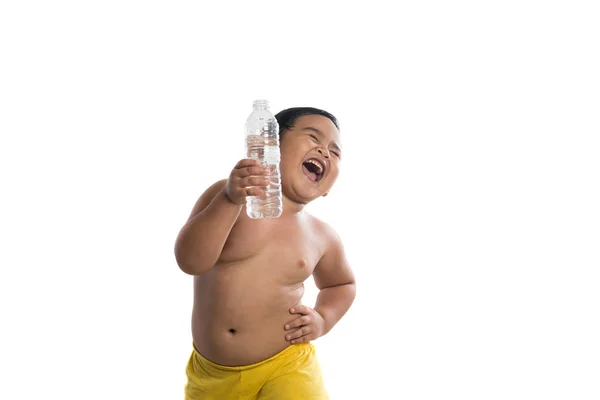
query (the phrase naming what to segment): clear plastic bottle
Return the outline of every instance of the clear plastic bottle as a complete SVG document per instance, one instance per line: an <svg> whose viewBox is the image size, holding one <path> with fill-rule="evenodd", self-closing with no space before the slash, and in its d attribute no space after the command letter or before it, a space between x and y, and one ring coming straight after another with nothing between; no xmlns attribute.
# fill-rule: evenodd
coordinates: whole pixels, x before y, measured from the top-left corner
<svg viewBox="0 0 600 400"><path fill-rule="evenodd" d="M246 157L260 161L262 165L269 168L270 172L268 176L270 183L265 189L265 198L255 196L247 197L247 202L246 207L248 216L253 219L266 218L275 218L280 217L283 209L279 166L280 160L279 135L278 136L279 126L275 117L270 111L268 101L264 100L256 100L253 104L253 111L247 119L245 127L245 133Z"/></svg>

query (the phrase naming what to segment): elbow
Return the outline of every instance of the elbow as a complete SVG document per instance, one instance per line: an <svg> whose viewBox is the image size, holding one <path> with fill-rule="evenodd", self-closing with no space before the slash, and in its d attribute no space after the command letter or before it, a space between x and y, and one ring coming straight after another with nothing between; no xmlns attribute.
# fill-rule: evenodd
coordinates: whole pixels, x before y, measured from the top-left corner
<svg viewBox="0 0 600 400"><path fill-rule="evenodd" d="M205 263L199 261L199 257L192 257L188 251L184 251L181 246L176 245L174 250L174 254L176 262L179 268L185 273L193 276L202 274L208 271L212 266Z"/></svg>
<svg viewBox="0 0 600 400"><path fill-rule="evenodd" d="M357 282L353 281L352 282L348 282L340 286L344 288L344 296L349 305L353 304L356 297L356 283Z"/></svg>
<svg viewBox="0 0 600 400"><path fill-rule="evenodd" d="M180 247L176 245L174 251L175 260L179 268L185 273L191 275L193 275L194 267L184 256L181 251Z"/></svg>
<svg viewBox="0 0 600 400"><path fill-rule="evenodd" d="M195 276L200 275L210 270L211 266L203 265L197 263L185 262L177 259L177 263L180 269L185 273L189 275Z"/></svg>
<svg viewBox="0 0 600 400"><path fill-rule="evenodd" d="M186 263L180 260L176 260L177 264L180 269L180 270L189 275L198 275L197 270L198 272L198 267L194 265L189 263Z"/></svg>
<svg viewBox="0 0 600 400"><path fill-rule="evenodd" d="M355 300L356 296L356 282L354 281L350 283L347 285L351 288L350 291L351 302L353 302Z"/></svg>

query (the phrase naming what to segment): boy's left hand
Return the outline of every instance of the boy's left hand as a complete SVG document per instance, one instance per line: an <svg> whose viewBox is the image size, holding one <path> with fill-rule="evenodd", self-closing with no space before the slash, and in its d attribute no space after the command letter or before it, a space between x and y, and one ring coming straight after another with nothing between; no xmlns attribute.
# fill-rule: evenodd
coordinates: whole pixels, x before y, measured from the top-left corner
<svg viewBox="0 0 600 400"><path fill-rule="evenodd" d="M315 310L309 307L302 305L298 305L290 308L290 313L302 315L301 316L287 323L284 328L287 332L285 338L293 344L300 343L307 343L311 340L314 340L323 335L324 333L325 322L322 316Z"/></svg>

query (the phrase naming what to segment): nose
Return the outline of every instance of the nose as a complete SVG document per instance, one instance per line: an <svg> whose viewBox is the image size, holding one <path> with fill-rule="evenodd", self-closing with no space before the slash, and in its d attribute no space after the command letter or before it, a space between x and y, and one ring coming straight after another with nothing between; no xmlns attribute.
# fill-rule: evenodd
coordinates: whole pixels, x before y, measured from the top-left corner
<svg viewBox="0 0 600 400"><path fill-rule="evenodd" d="M322 150L323 149L317 149L318 152L326 158L328 159L329 157L329 153L327 150L325 155Z"/></svg>

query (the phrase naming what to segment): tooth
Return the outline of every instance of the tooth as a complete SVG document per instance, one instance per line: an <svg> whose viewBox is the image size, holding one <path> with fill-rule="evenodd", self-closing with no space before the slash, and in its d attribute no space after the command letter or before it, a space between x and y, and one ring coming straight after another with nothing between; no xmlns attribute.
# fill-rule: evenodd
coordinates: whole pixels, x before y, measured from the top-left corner
<svg viewBox="0 0 600 400"><path fill-rule="evenodd" d="M321 162L316 160L311 159L306 161L318 167L319 170L319 174L322 174L324 170L324 165L321 164Z"/></svg>
<svg viewBox="0 0 600 400"><path fill-rule="evenodd" d="M319 173L322 173L324 168L323 167L320 162L318 162L314 160L309 160L309 162L315 165L319 168Z"/></svg>

